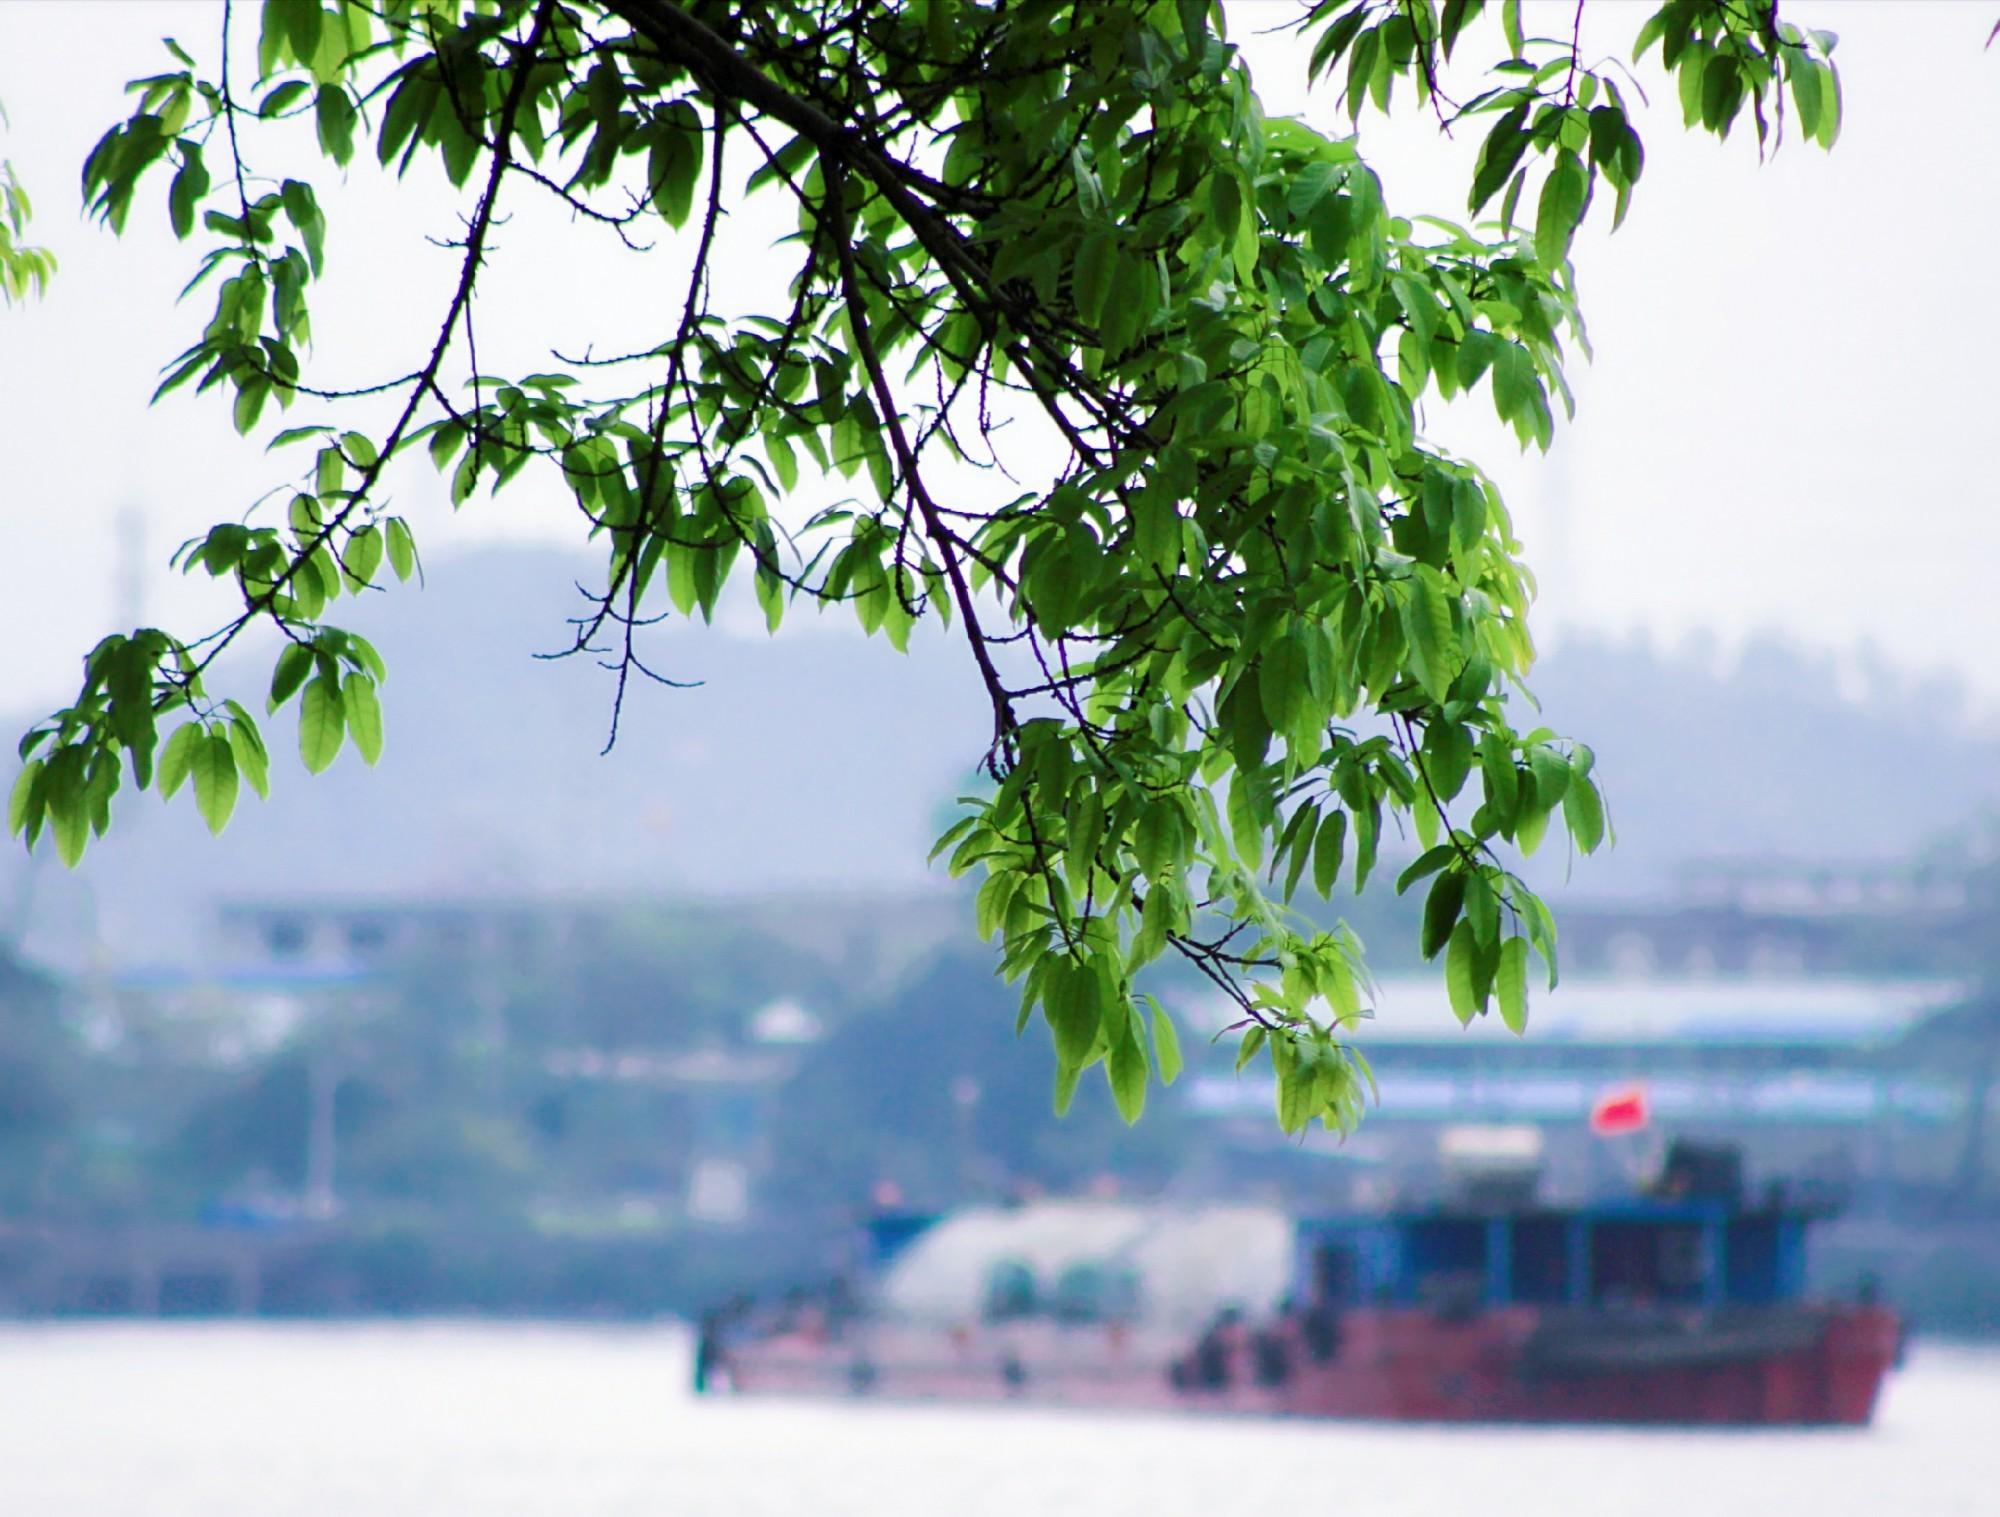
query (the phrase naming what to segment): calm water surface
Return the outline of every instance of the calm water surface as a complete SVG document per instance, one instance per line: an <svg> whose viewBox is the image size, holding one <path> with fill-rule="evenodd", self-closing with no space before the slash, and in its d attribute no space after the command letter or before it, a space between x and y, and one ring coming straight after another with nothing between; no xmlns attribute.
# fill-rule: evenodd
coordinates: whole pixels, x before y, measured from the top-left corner
<svg viewBox="0 0 2000 1517"><path fill-rule="evenodd" d="M2000 1515L2000 1352L1919 1347L1891 1385L1876 1428L1861 1432L1686 1432L1403 1428L689 1399L685 1340L668 1329L447 1325L108 1325L0 1328L0 1513L5 1517L622 1517L622 1513L726 1517L1160 1517L1311 1513L1355 1517L1571 1517L1939 1517Z"/></svg>

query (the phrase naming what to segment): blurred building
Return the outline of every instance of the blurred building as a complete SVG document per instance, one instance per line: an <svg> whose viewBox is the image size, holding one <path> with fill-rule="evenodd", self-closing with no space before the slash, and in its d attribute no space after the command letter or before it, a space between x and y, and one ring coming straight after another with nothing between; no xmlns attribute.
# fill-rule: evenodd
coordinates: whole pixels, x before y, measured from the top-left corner
<svg viewBox="0 0 2000 1517"><path fill-rule="evenodd" d="M613 1205L609 1221L592 1221L573 1195L540 1203L535 1211L565 1229L611 1226L626 1231L649 1218L730 1227L750 1219L768 1162L769 1112L778 1092L823 1033L821 1019L792 995L758 1001L747 987L734 1017L721 1023L679 1016L671 972L634 945L665 925L691 935L695 945L680 956L701 958L702 923L727 908L572 897L383 897L231 901L217 909L206 973L188 977L212 1005L229 1006L245 1028L269 1019L273 997L289 1008L292 1031L379 1013L457 1022L453 1053L488 1068L497 1106L508 1104L499 1087L539 1090L538 1109L604 1140L604 1152L639 1156L597 1177ZM582 1012L553 1009L570 1001L588 1003ZM351 1053L345 1064L361 1069L366 1059Z"/></svg>
<svg viewBox="0 0 2000 1517"><path fill-rule="evenodd" d="M1374 1016L1351 1037L1374 1071L1381 1092L1360 1133L1343 1145L1325 1141L1330 1190L1364 1196L1437 1187L1441 1136L1464 1125L1523 1124L1542 1132L1546 1186L1555 1194L1581 1195L1642 1170L1673 1135L1738 1141L1757 1172L1848 1194L1873 1187L1946 1184L1992 1117L1993 1090L1913 1056L1919 1030L1966 998L1964 986L1944 980L1875 981L1788 976L1780 978L1576 978L1533 1000L1528 1036L1516 1039L1492 1016L1461 1029L1450 1011L1440 978L1401 977L1381 981ZM1234 1144L1282 1143L1270 1121L1275 1093L1269 1080L1210 1075L1195 1080L1189 1099ZM1641 1115L1629 1136L1607 1139L1592 1132L1591 1114L1607 1097L1629 1092Z"/></svg>

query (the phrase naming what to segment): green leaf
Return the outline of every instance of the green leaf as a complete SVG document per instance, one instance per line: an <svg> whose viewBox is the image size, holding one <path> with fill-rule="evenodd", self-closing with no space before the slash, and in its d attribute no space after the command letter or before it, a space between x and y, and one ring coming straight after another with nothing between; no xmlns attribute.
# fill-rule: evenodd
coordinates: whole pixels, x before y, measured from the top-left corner
<svg viewBox="0 0 2000 1517"><path fill-rule="evenodd" d="M1162 1083L1171 1087L1183 1068L1183 1059L1176 1028L1172 1017L1156 999L1149 995L1145 999L1150 1008L1155 1061Z"/></svg>
<svg viewBox="0 0 2000 1517"><path fill-rule="evenodd" d="M1676 68L1676 84L1685 122L1691 129L1701 118L1704 71L1703 65L1712 55L1712 50L1705 42L1696 42L1680 55L1680 60Z"/></svg>
<svg viewBox="0 0 2000 1517"><path fill-rule="evenodd" d="M1245 1032L1239 1046L1235 1064L1235 1071L1239 1074L1265 1045L1267 1038L1266 1029L1261 1025L1251 1027Z"/></svg>
<svg viewBox="0 0 2000 1517"><path fill-rule="evenodd" d="M785 589L783 580L759 567L753 578L753 586L757 603L764 612L767 632L775 633L781 624L785 607Z"/></svg>
<svg viewBox="0 0 2000 1517"><path fill-rule="evenodd" d="M259 376L251 375L241 381L232 410L233 424L239 434L247 434L256 424L264 404L270 393L270 384Z"/></svg>
<svg viewBox="0 0 2000 1517"><path fill-rule="evenodd" d="M227 736L218 731L204 731L191 754L190 770L197 807L212 834L220 834L233 811L238 792L238 773L235 752Z"/></svg>
<svg viewBox="0 0 2000 1517"><path fill-rule="evenodd" d="M1067 960L1052 964L1044 997L1045 1015L1050 1024L1059 1061L1066 1067L1081 1067L1089 1060L1099 1034L1101 1014L1097 1001L1099 981L1092 969Z"/></svg>
<svg viewBox="0 0 2000 1517"><path fill-rule="evenodd" d="M165 744L156 767L156 783L162 799L170 799L187 779L191 771L196 745L205 739L205 728L198 722L190 721L177 728Z"/></svg>
<svg viewBox="0 0 2000 1517"><path fill-rule="evenodd" d="M288 643L275 662L267 709L275 711L295 694L313 668L314 659L311 646L299 643Z"/></svg>
<svg viewBox="0 0 2000 1517"><path fill-rule="evenodd" d="M1603 840L1605 827L1601 797L1594 783L1583 774L1573 775L1562 801L1565 821L1571 836L1580 852L1587 854L1594 852Z"/></svg>
<svg viewBox="0 0 2000 1517"><path fill-rule="evenodd" d="M1530 942L1542 956L1548 968L1547 987L1553 992L1558 982L1558 964L1556 948L1556 930L1554 920L1545 903L1532 893L1524 892L1516 895L1515 904Z"/></svg>
<svg viewBox="0 0 2000 1517"><path fill-rule="evenodd" d="M1323 198L1338 176L1344 172L1344 166L1322 160L1308 164L1287 189L1286 202L1288 213L1297 221L1304 222Z"/></svg>
<svg viewBox="0 0 2000 1517"><path fill-rule="evenodd" d="M1790 81L1799 127L1809 141L1817 140L1822 106L1821 81L1818 69L1810 59L1801 57L1790 69Z"/></svg>
<svg viewBox="0 0 2000 1517"><path fill-rule="evenodd" d="M1728 53L1716 52L1708 60L1701 74L1700 89L1700 113L1702 124L1711 131L1725 132L1736 111L1741 98L1743 86L1735 58Z"/></svg>
<svg viewBox="0 0 2000 1517"><path fill-rule="evenodd" d="M655 206L671 225L678 228L686 224L692 212L694 195L701 171L704 153L702 136L683 123L663 122L648 157L648 171Z"/></svg>
<svg viewBox="0 0 2000 1517"><path fill-rule="evenodd" d="M1289 1068L1280 1071L1277 1088L1277 1113L1280 1129L1288 1134L1301 1133L1312 1119L1317 1107L1315 1070L1301 1058Z"/></svg>
<svg viewBox="0 0 2000 1517"><path fill-rule="evenodd" d="M1445 978L1451 1009L1462 1025L1467 1025L1481 1010L1474 982L1474 961L1477 950L1470 921L1460 921L1450 932L1446 953Z"/></svg>
<svg viewBox="0 0 2000 1517"><path fill-rule="evenodd" d="M1239 772L1229 789L1227 801L1227 812L1232 838L1238 854L1253 871L1262 866L1265 829L1256 806L1253 787L1247 776Z"/></svg>
<svg viewBox="0 0 2000 1517"><path fill-rule="evenodd" d="M1536 744L1528 749L1527 755L1533 780L1537 804L1544 810L1551 810L1563 799L1571 780L1571 770L1566 758L1545 744Z"/></svg>
<svg viewBox="0 0 2000 1517"><path fill-rule="evenodd" d="M260 117L268 119L279 115L299 100L312 87L305 80L294 79L279 84L268 92L257 104L256 111Z"/></svg>
<svg viewBox="0 0 2000 1517"><path fill-rule="evenodd" d="M386 550L392 569L399 581L407 581L415 568L417 559L414 539L406 523L401 518L391 517L385 523Z"/></svg>
<svg viewBox="0 0 2000 1517"><path fill-rule="evenodd" d="M1099 326L1111 290L1118 252L1117 243L1111 234L1099 231L1086 236L1078 248L1072 272L1072 294L1078 317L1086 326L1094 329Z"/></svg>
<svg viewBox="0 0 2000 1517"><path fill-rule="evenodd" d="M1585 167L1575 154L1566 152L1560 155L1545 181L1538 204L1535 237L1537 260L1546 271L1559 270L1567 256L1574 234L1588 201L1589 179Z"/></svg>
<svg viewBox="0 0 2000 1517"><path fill-rule="evenodd" d="M1059 1063L1056 1073L1053 1106L1056 1116L1062 1116L1066 1114L1072 1102L1082 1071L1083 1065Z"/></svg>
<svg viewBox="0 0 2000 1517"><path fill-rule="evenodd" d="M1100 327L1100 343L1107 358L1114 360L1124 355L1136 339L1153 308L1147 297L1146 286L1153 278L1152 267L1128 255L1120 253L1112 280L1113 297L1107 299ZM1156 288L1152 298L1158 299Z"/></svg>
<svg viewBox="0 0 2000 1517"><path fill-rule="evenodd" d="M1510 180L1531 138L1524 127L1531 101L1522 100L1502 115L1482 143L1469 203L1470 210L1476 213Z"/></svg>
<svg viewBox="0 0 2000 1517"><path fill-rule="evenodd" d="M374 680L367 674L356 670L348 674L341 687L341 706L347 731L363 761L372 766L380 757L383 746L383 721Z"/></svg>
<svg viewBox="0 0 2000 1517"><path fill-rule="evenodd" d="M269 758L260 735L246 713L238 706L227 727L227 733L239 772L261 799L268 799L269 792L268 777Z"/></svg>
<svg viewBox="0 0 2000 1517"><path fill-rule="evenodd" d="M1822 106L1817 132L1812 135L1823 148L1830 149L1835 145L1840 132L1842 115L1842 89L1837 71L1829 66L1814 63L1813 71L1821 76L1822 94Z"/></svg>
<svg viewBox="0 0 2000 1517"><path fill-rule="evenodd" d="M436 80L417 74L407 74L392 94L382 115L377 144L378 161L385 167L409 144L414 152L412 136L429 114L438 95Z"/></svg>
<svg viewBox="0 0 2000 1517"><path fill-rule="evenodd" d="M293 56L303 64L310 64L318 49L324 15L317 0L283 0L269 8L278 12Z"/></svg>
<svg viewBox="0 0 2000 1517"><path fill-rule="evenodd" d="M1519 776L1508 741L1498 734L1490 732L1479 743L1479 757L1486 803L1491 809L1497 826L1504 830L1511 828L1516 817L1520 786Z"/></svg>
<svg viewBox="0 0 2000 1517"><path fill-rule="evenodd" d="M1172 927L1172 911L1168 888L1164 885L1157 885L1146 892L1138 930L1134 935L1128 957L1129 967L1135 970L1156 958L1165 950Z"/></svg>
<svg viewBox="0 0 2000 1517"><path fill-rule="evenodd" d="M1496 985L1501 1015L1506 1026L1517 1035L1524 1034L1528 1019L1527 976L1527 939L1517 935L1507 939L1501 947L1496 978Z"/></svg>
<svg viewBox="0 0 2000 1517"><path fill-rule="evenodd" d="M1421 761L1432 786L1443 801L1450 802L1459 794L1470 771L1474 754L1471 737L1459 722L1438 718L1432 720L1426 729Z"/></svg>
<svg viewBox="0 0 2000 1517"><path fill-rule="evenodd" d="M1013 896L1019 885L1019 876L1010 872L997 870L988 876L975 895L974 911L976 931L982 939L990 939L1003 922ZM1048 997L1045 993L1044 1004L1046 1013Z"/></svg>
<svg viewBox="0 0 2000 1517"><path fill-rule="evenodd" d="M9 835L20 835L26 832L31 817L37 809L35 799L35 787L44 767L42 759L31 759L20 770L10 792L7 823Z"/></svg>
<svg viewBox="0 0 2000 1517"><path fill-rule="evenodd" d="M1642 60L1647 50L1663 37L1668 11L1655 11L1642 25L1634 43L1633 60L1637 62Z"/></svg>
<svg viewBox="0 0 2000 1517"><path fill-rule="evenodd" d="M1540 390L1533 361L1527 351L1517 343L1501 342L1496 347L1493 364L1492 389L1496 412L1501 418L1513 424L1518 434L1524 433L1524 425L1535 417Z"/></svg>
<svg viewBox="0 0 2000 1517"><path fill-rule="evenodd" d="M1406 583L1407 593L1402 599L1405 627L1417 667L1416 672L1425 692L1442 703L1463 661L1453 631L1450 605L1437 572L1421 565Z"/></svg>
<svg viewBox="0 0 2000 1517"><path fill-rule="evenodd" d="M1070 817L1065 864L1066 873L1073 892L1082 896L1089 888L1097 849L1103 835L1104 809L1101 796L1093 789L1073 806Z"/></svg>
<svg viewBox="0 0 2000 1517"><path fill-rule="evenodd" d="M1589 111L1589 150L1592 164L1603 171L1616 182L1622 174L1621 152L1628 125L1623 110L1615 105L1599 105Z"/></svg>
<svg viewBox="0 0 2000 1517"><path fill-rule="evenodd" d="M1463 478L1454 482L1452 493L1452 549L1455 556L1462 560L1470 557L1484 538L1488 521L1488 508L1484 493L1476 480Z"/></svg>
<svg viewBox="0 0 2000 1517"><path fill-rule="evenodd" d="M1500 221L1503 236L1511 239L1514 233L1520 198L1526 187L1528 170L1524 167L1517 169L1509 181L1507 191L1503 197L1500 212Z"/></svg>
<svg viewBox="0 0 2000 1517"><path fill-rule="evenodd" d="M130 638L117 642L106 673L106 685L111 704L109 719L112 732L133 755L144 774L150 762L150 753L156 738L156 721L152 704L155 663L146 645Z"/></svg>
<svg viewBox="0 0 2000 1517"><path fill-rule="evenodd" d="M1520 811L1516 818L1514 842L1524 856L1531 856L1537 851L1546 832L1550 810L1538 800L1535 804Z"/></svg>
<svg viewBox="0 0 2000 1517"><path fill-rule="evenodd" d="M344 166L351 160L356 111L343 85L325 85L318 91L315 104L316 123L320 148L337 164Z"/></svg>
<svg viewBox="0 0 2000 1517"><path fill-rule="evenodd" d="M171 184L169 195L170 220L176 237L185 239L193 229L196 209L208 190L210 181L198 144L184 140L180 145L182 164Z"/></svg>
<svg viewBox="0 0 2000 1517"><path fill-rule="evenodd" d="M799 476L799 469L795 451L784 437L775 430L767 430L761 437L766 453L772 464L782 490L788 493L796 488Z"/></svg>
<svg viewBox="0 0 2000 1517"><path fill-rule="evenodd" d="M1219 242L1226 244L1233 239L1243 210L1242 191L1240 182L1234 173L1226 169L1216 169L1207 178L1209 219Z"/></svg>
<svg viewBox="0 0 2000 1517"><path fill-rule="evenodd" d="M1341 1027L1350 1027L1358 1020L1361 1010L1360 992L1355 967L1345 946L1336 940L1335 950L1326 961L1321 988Z"/></svg>
<svg viewBox="0 0 2000 1517"><path fill-rule="evenodd" d="M1433 884L1426 899L1420 942L1421 952L1426 959L1432 958L1444 948L1458 920L1465 893L1466 883L1464 874L1454 871L1441 874Z"/></svg>
<svg viewBox="0 0 2000 1517"><path fill-rule="evenodd" d="M1378 63L1386 64L1380 53L1381 31L1379 27L1362 32L1355 42L1349 54L1349 67L1345 98L1350 121L1356 122L1367 98L1369 87L1376 74Z"/></svg>
<svg viewBox="0 0 2000 1517"><path fill-rule="evenodd" d="M353 581L360 585L370 584L383 556L384 548L383 533L376 527L371 525L362 528L349 539L342 557L343 568Z"/></svg>
<svg viewBox="0 0 2000 1517"><path fill-rule="evenodd" d="M1313 857L1314 886L1317 892L1323 899L1331 897L1342 862L1347 829L1347 814L1341 811L1333 811L1323 818L1314 844Z"/></svg>
<svg viewBox="0 0 2000 1517"><path fill-rule="evenodd" d="M1288 741L1303 717L1310 722L1307 658L1303 638L1295 632L1289 632L1266 647L1258 662L1258 693L1263 713L1274 732L1287 735ZM1305 758L1310 755L1295 752L1294 757Z"/></svg>
<svg viewBox="0 0 2000 1517"><path fill-rule="evenodd" d="M89 814L84 796L80 792L59 796L50 796L48 802L48 820L59 858L66 868L74 868L84 853L89 837Z"/></svg>
<svg viewBox="0 0 2000 1517"><path fill-rule="evenodd" d="M1146 1099L1149 1070L1144 1046L1128 1025L1125 1035L1113 1040L1106 1062L1107 1079L1120 1115L1128 1125L1135 1123L1142 1114Z"/></svg>
<svg viewBox="0 0 2000 1517"><path fill-rule="evenodd" d="M1405 894L1411 886L1441 869L1456 856L1457 850L1454 844L1445 843L1433 847L1418 857L1399 877L1396 884L1396 894Z"/></svg>
<svg viewBox="0 0 2000 1517"><path fill-rule="evenodd" d="M333 761L341 747L346 730L341 687L331 678L322 674L306 683L301 698L299 735L300 755L308 771L315 774L323 772Z"/></svg>
<svg viewBox="0 0 2000 1517"><path fill-rule="evenodd" d="M311 187L302 181L286 179L281 188L281 200L287 215L303 239L309 268L316 278L324 269L324 220Z"/></svg>
<svg viewBox="0 0 2000 1517"><path fill-rule="evenodd" d="M1379 844L1381 818L1378 804L1353 812L1353 827L1355 838L1354 890L1357 895L1362 892L1375 866Z"/></svg>
<svg viewBox="0 0 2000 1517"><path fill-rule="evenodd" d="M1289 904L1295 895L1298 884L1310 862L1319 809L1317 804L1301 805L1296 809L1277 850L1278 855L1287 859L1283 898Z"/></svg>

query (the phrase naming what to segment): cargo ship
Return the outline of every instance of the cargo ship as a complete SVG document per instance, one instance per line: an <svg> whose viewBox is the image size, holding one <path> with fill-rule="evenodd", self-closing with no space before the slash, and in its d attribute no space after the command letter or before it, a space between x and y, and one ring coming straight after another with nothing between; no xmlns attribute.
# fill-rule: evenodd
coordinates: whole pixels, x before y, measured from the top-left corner
<svg viewBox="0 0 2000 1517"><path fill-rule="evenodd" d="M880 1268L872 1301L857 1310L800 1295L771 1316L740 1311L704 1323L701 1377L740 1394L834 1395L940 1401L998 1401L1328 1418L1431 1421L1861 1426L1867 1424L1902 1343L1898 1317L1875 1300L1816 1300L1805 1292L1806 1234L1828 1209L1777 1188L1748 1199L1733 1153L1681 1144L1645 1190L1588 1204L1546 1205L1519 1189L1473 1192L1427 1205L1281 1221L1249 1207L1190 1213L1058 1203L939 1219L885 1215L870 1230ZM934 1283L980 1269L976 1307ZM1238 1299L1189 1321L1191 1303L1226 1301L1233 1285Z"/></svg>

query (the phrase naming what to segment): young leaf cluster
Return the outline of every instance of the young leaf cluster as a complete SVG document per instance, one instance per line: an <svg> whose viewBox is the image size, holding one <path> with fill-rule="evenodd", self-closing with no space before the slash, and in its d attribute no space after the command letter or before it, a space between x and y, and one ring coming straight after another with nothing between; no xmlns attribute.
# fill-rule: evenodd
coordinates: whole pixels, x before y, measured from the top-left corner
<svg viewBox="0 0 2000 1517"><path fill-rule="evenodd" d="M25 189L21 186L10 163L0 159L0 305L13 305L43 293L57 268L56 258L49 250L22 242L32 215L32 203ZM6 113L0 108L0 126L6 123Z"/></svg>
<svg viewBox="0 0 2000 1517"><path fill-rule="evenodd" d="M1309 61L1313 74L1339 80L1350 115L1357 120L1368 103L1387 112L1398 80L1407 82L1419 107L1434 109L1444 128L1475 118L1488 117L1468 202L1475 215L1499 198L1500 225L1510 231L1533 179L1533 243L1540 263L1553 269L1562 263L1601 178L1614 193L1613 227L1622 222L1645 161L1627 90L1637 82L1618 59L1586 63L1580 42L1586 6L1576 5L1568 36L1544 37L1525 34L1520 0L1320 0L1300 26L1318 35ZM1726 138L1747 104L1761 150L1780 136L1787 88L1804 138L1831 148L1840 127L1840 87L1831 60L1837 37L1780 20L1776 0L1670 0L1643 19L1632 50L1635 64L1655 50L1675 80L1686 123ZM1505 54L1461 100L1445 86L1465 36L1497 15Z"/></svg>

